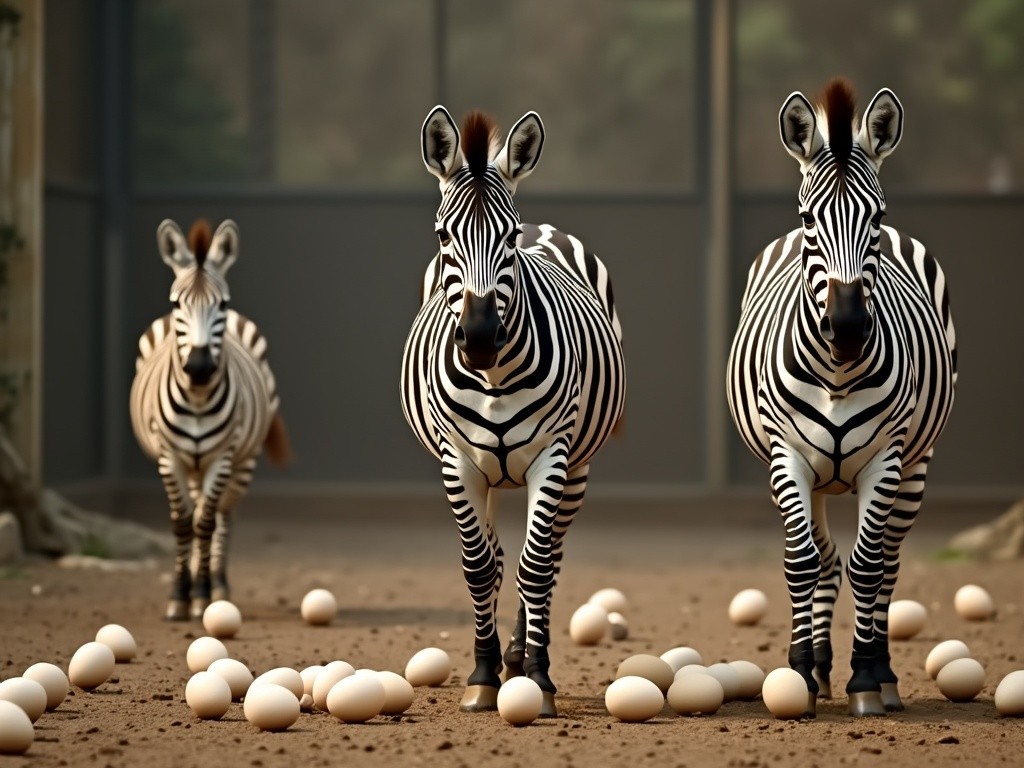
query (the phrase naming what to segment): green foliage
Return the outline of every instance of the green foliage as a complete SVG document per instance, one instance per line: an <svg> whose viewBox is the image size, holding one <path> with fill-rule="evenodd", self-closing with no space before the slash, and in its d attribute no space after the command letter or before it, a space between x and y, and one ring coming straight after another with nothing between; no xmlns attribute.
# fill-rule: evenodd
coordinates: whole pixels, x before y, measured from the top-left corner
<svg viewBox="0 0 1024 768"><path fill-rule="evenodd" d="M206 77L189 59L192 42L180 10L170 5L148 2L137 3L135 43L142 55L136 55L134 73L134 160L136 177L143 181L175 182L186 181L229 181L242 179L245 171L244 136L231 126L235 114L212 80Z"/></svg>
<svg viewBox="0 0 1024 768"><path fill-rule="evenodd" d="M945 547L930 554L928 558L931 562L938 563L954 563L967 562L974 559L972 555L965 551L949 547Z"/></svg>
<svg viewBox="0 0 1024 768"><path fill-rule="evenodd" d="M112 559L112 552L107 542L91 532L87 534L82 546L81 554L87 556L105 559Z"/></svg>

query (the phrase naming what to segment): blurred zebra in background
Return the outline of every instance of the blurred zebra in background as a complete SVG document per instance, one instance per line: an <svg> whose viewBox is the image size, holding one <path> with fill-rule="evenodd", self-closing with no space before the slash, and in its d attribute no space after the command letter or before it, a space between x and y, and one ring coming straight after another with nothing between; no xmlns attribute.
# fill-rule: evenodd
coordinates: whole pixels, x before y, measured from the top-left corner
<svg viewBox="0 0 1024 768"><path fill-rule="evenodd" d="M855 100L848 82L836 78L826 88L816 109L801 93L791 94L780 111L781 138L787 151L799 162L803 177L797 202L803 226L774 241L757 256L750 272L728 366L727 391L732 417L749 448L769 466L772 495L786 526L785 567L793 618L789 663L806 678L809 692L807 715L814 716L817 695L830 696L832 610L841 583L842 565L826 521L825 496L854 490L859 500L858 534L846 569L855 600L855 632L848 695L851 715L872 715L903 708L889 656L887 614L898 572L900 547L921 506L928 462L951 409L957 372L955 336L944 273L921 243L881 222L886 203L877 176L882 160L894 150L902 135L903 109L893 93L884 88L873 99L859 125L855 125Z"/></svg>
<svg viewBox="0 0 1024 768"><path fill-rule="evenodd" d="M439 182L442 198L434 223L441 249L426 271L423 301L405 346L400 390L404 414L419 440L442 463L442 478L462 539L464 573L475 610L475 666L460 707L468 712L495 708L503 664L495 614L503 573L502 552L494 525L496 489L526 486L528 494L527 536L516 576L520 603L517 623L503 659L510 675L527 674L544 693L543 715L555 716L554 686L548 674L549 614L565 534L584 497L591 458L611 434L623 411L625 382L620 329L607 270L578 240L551 227L523 224L511 198L518 184L535 169L545 134L539 117L531 111L516 124L502 148L494 122L478 112L468 114L460 131L443 106L430 112L422 128L423 161Z"/></svg>
<svg viewBox="0 0 1024 768"><path fill-rule="evenodd" d="M144 452L155 460L169 501L172 528L176 541L175 573L165 618L172 620L200 617L211 600L229 598L226 568L230 516L249 486L260 450L265 446L269 460L278 465L286 463L290 452L274 377L266 359L266 341L254 323L228 307L230 294L225 275L237 257L239 234L234 221L224 221L211 238L209 224L199 220L191 229L187 243L177 223L165 219L157 229L159 253L175 275L170 294L172 312L155 320L140 338L135 377L130 391L130 414L135 435Z"/></svg>

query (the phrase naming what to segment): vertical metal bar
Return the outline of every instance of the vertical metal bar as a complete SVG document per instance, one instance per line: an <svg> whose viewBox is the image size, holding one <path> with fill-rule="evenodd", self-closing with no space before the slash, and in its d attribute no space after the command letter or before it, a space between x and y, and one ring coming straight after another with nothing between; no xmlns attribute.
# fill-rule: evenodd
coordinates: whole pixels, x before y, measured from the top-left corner
<svg viewBox="0 0 1024 768"><path fill-rule="evenodd" d="M122 479L124 470L127 402L128 398L127 361L131 359L131 350L123 348L125 289L124 271L129 201L129 177L131 137L131 37L133 4L114 0L102 0L99 19L100 121L100 223L102 278L100 307L102 328L101 345L102 379L102 470L109 488L115 488Z"/></svg>
<svg viewBox="0 0 1024 768"><path fill-rule="evenodd" d="M275 7L274 0L250 0L249 7L248 83L249 105L248 135L249 153L249 177L251 181L268 182L274 178L276 159L276 88Z"/></svg>
<svg viewBox="0 0 1024 768"><path fill-rule="evenodd" d="M706 256L705 292L707 317L705 382L707 482L712 493L723 492L728 479L728 463L727 420L724 379L728 352L728 306L730 250L731 246L729 234L732 218L732 10L733 0L710 0L709 60L708 158L708 238Z"/></svg>

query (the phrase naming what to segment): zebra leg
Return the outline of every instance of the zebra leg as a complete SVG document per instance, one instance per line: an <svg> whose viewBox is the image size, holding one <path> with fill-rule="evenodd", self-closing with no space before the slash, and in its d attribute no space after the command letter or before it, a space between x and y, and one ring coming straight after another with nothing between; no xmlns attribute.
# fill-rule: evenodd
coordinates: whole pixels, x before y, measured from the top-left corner
<svg viewBox="0 0 1024 768"><path fill-rule="evenodd" d="M830 534L826 514L826 498L824 494L811 493L812 517L812 536L821 558L821 574L813 599L813 634L814 676L819 686L818 698L830 699L832 695L830 680L833 659L831 635L834 607L842 581L842 566L836 545Z"/></svg>
<svg viewBox="0 0 1024 768"><path fill-rule="evenodd" d="M193 512L188 491L188 481L184 469L171 452L165 452L158 458L158 470L164 485L169 504L172 532L175 538L175 551L174 574L170 596L165 613L165 619L172 621L179 621L188 619L188 602L191 588L190 557L193 536L192 523Z"/></svg>
<svg viewBox="0 0 1024 768"><path fill-rule="evenodd" d="M227 553L230 537L230 525L234 510L246 491L251 480L256 463L256 457L251 457L236 466L219 505L216 515L215 528L211 544L210 568L212 585L211 600L230 600L230 591L227 578Z"/></svg>
<svg viewBox="0 0 1024 768"><path fill-rule="evenodd" d="M814 482L814 475L806 460L784 444L778 443L773 448L770 469L770 478L773 500L781 513L786 530L785 571L792 612L792 633L788 657L789 665L804 677L808 690L808 703L804 715L810 717L816 716L816 702L819 686L814 676L815 661L813 646L813 600L821 574L821 558L812 533L811 489Z"/></svg>
<svg viewBox="0 0 1024 768"><path fill-rule="evenodd" d="M490 490L485 476L468 460L445 443L441 445L443 482L458 526L462 547L462 559L464 575L473 605L475 622L475 668L467 680L467 686L460 707L460 711L475 712L496 709L501 669L501 648L495 621L501 574L496 539L485 513Z"/></svg>
<svg viewBox="0 0 1024 768"><path fill-rule="evenodd" d="M575 514L582 505L587 483L589 464L570 471L567 477L565 488L552 531L552 557L556 583L560 570L564 536ZM516 625L504 655L506 670L506 678L524 675L524 664L526 649L526 606L520 599ZM550 612L550 598L547 608Z"/></svg>
<svg viewBox="0 0 1024 768"><path fill-rule="evenodd" d="M881 686L875 670L877 650L874 627L878 608L877 602L884 575L882 543L891 510L900 482L900 456L903 446L895 444L879 452L860 473L857 479L858 511L858 532L847 566L847 574L855 601L855 622L853 648L851 659L852 675L846 687L849 711L854 716L884 715L886 710L881 695Z"/></svg>
<svg viewBox="0 0 1024 768"><path fill-rule="evenodd" d="M567 480L567 446L560 441L543 450L534 461L526 474L529 502L527 534L517 573L517 586L520 600L525 609L526 633L524 673L538 684L545 696L541 716L548 717L558 716L554 698L557 689L549 677L550 607L556 572L554 557L554 531L559 515L559 509Z"/></svg>
<svg viewBox="0 0 1024 768"><path fill-rule="evenodd" d="M913 525L922 502L928 465L932 454L930 451L921 461L903 471L897 495L885 527L882 546L884 573L876 604L874 620L875 654L874 673L881 686L881 693L884 706L888 711L900 711L904 709L898 690L898 679L892 669L888 643L888 610L897 580L900 563L900 551L903 540Z"/></svg>
<svg viewBox="0 0 1024 768"><path fill-rule="evenodd" d="M191 598L191 614L193 618L201 618L211 599L211 581L210 568L211 544L217 523L217 514L224 491L232 475L232 466L230 457L226 456L217 460L207 471L203 486L201 505L197 510L193 523L195 538L195 571Z"/></svg>

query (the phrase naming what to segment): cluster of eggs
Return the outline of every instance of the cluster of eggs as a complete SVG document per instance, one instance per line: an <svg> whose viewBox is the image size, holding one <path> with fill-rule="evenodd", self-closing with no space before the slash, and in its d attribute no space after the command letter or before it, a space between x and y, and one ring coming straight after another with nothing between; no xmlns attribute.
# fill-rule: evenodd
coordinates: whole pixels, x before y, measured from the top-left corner
<svg viewBox="0 0 1024 768"><path fill-rule="evenodd" d="M625 640L628 636L628 623L625 617L628 607L628 601L621 590L609 587L600 589L591 596L586 603L577 608L570 619L569 632L571 638L577 645L594 645L600 642L606 634L610 634L613 640Z"/></svg>
<svg viewBox="0 0 1024 768"><path fill-rule="evenodd" d="M21 754L29 749L35 738L35 722L46 712L55 710L66 698L71 684L85 691L94 690L109 679L115 668L115 664L129 662L137 654L137 645L130 632L121 625L111 624L99 628L94 641L88 642L76 650L68 666L67 674L57 665L47 662L33 663L21 675L0 682L0 754Z"/></svg>

